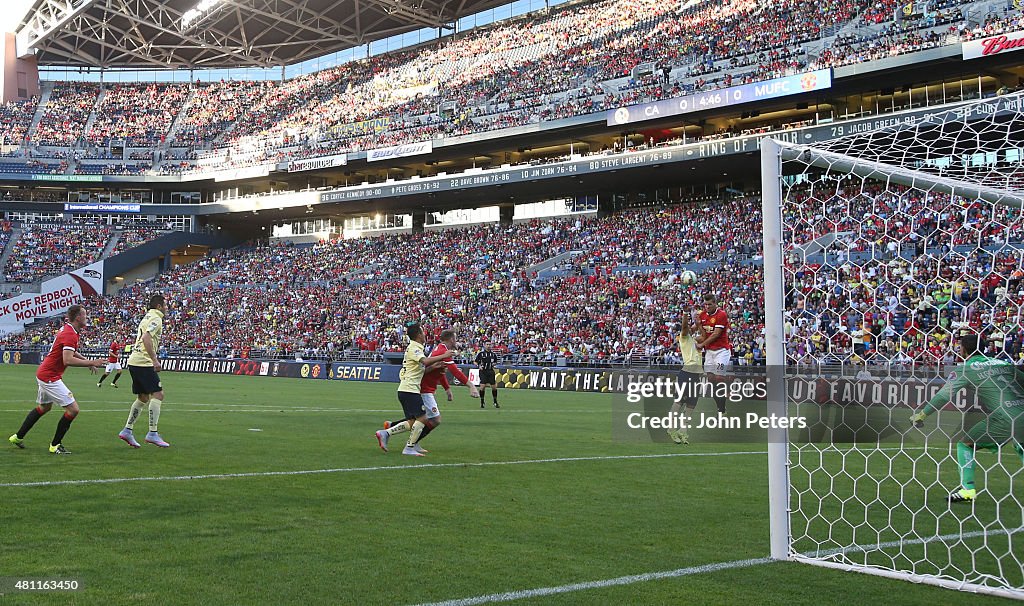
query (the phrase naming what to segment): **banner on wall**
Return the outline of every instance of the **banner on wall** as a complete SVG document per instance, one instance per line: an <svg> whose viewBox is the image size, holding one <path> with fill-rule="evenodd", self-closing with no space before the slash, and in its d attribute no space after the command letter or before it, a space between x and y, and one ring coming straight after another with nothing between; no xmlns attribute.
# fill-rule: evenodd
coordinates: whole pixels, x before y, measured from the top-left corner
<svg viewBox="0 0 1024 606"><path fill-rule="evenodd" d="M432 141L420 142L370 150L367 153L367 161L370 162L432 153Z"/></svg>
<svg viewBox="0 0 1024 606"><path fill-rule="evenodd" d="M170 357L161 361L165 370L173 372L187 372L207 374L286 377L295 378L324 379L328 378L329 364L324 362L314 362L276 361L241 359L225 359L190 357Z"/></svg>
<svg viewBox="0 0 1024 606"><path fill-rule="evenodd" d="M347 165L347 154L339 154L335 155L303 159L290 161L287 165L287 172L298 172L338 167Z"/></svg>
<svg viewBox="0 0 1024 606"><path fill-rule="evenodd" d="M796 404L861 408L917 408L934 396L945 383L945 379L924 376L901 379L857 379L850 377L788 376L785 381L790 402ZM279 377L386 383L399 383L400 365L379 363L303 361L282 361L173 357L162 360L166 371L212 374ZM678 372L670 370L528 367L498 367L495 371L498 388L506 389L569 391L587 393L627 394L639 383L679 378ZM38 364L41 354L34 352L4 351L0 353L0 362L7 364ZM766 382L764 370L751 369L750 373L733 375L729 383L753 386ZM965 391L956 395L948 408L967 412L979 410L975 398ZM748 401L764 400L764 393L753 388L740 399ZM479 384L479 369L462 366L472 383Z"/></svg>
<svg viewBox="0 0 1024 606"><path fill-rule="evenodd" d="M396 365L386 365L371 363L336 363L331 365L328 378L336 380L371 382L399 382L400 367Z"/></svg>
<svg viewBox="0 0 1024 606"><path fill-rule="evenodd" d="M1010 33L997 35L975 40L967 41L962 43L962 58L966 60L1024 50L1024 30Z"/></svg>
<svg viewBox="0 0 1024 606"><path fill-rule="evenodd" d="M37 352L28 352L3 350L5 351L0 351L0 364L25 364L36 365L40 363L42 356Z"/></svg>
<svg viewBox="0 0 1024 606"><path fill-rule="evenodd" d="M20 332L24 326L37 320L60 316L65 313L70 306L82 303L85 299L102 293L104 277L103 268L104 262L100 261L60 276L43 282L39 293L28 293L0 301L0 334Z"/></svg>

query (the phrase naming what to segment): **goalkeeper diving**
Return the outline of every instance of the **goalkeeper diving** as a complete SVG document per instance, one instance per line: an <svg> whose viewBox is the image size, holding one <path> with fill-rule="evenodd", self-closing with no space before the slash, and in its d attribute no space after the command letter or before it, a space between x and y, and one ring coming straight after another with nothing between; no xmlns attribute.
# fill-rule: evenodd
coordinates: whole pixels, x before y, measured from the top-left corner
<svg viewBox="0 0 1024 606"><path fill-rule="evenodd" d="M959 391L968 386L975 391L978 403L987 415L985 419L972 426L956 445L962 486L947 497L950 503L973 501L976 497L975 476L975 451L982 449L997 453L1002 445L1011 442L1024 464L1024 374L1009 361L987 357L978 350L979 337L973 334L960 337L961 355L964 359L964 363L952 379L922 407L910 417L915 427L922 428L925 418L948 404Z"/></svg>

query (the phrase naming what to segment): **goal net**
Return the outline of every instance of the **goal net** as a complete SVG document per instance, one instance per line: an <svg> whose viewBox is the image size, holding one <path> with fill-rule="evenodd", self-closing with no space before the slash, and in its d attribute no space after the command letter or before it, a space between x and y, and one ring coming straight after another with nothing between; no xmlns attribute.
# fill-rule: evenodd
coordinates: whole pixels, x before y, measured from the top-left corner
<svg viewBox="0 0 1024 606"><path fill-rule="evenodd" d="M1021 211L1024 194L1024 119L1020 94L961 105L892 127L809 146L766 141L761 145L765 227L766 346L769 368L784 368L785 381L775 381L769 404L775 414L805 417L807 429L775 431L769 446L773 557L1024 599L1024 470L1019 441L1024 437L1024 405L1014 408L1014 394L1024 393L1024 222ZM985 359L1017 366L1020 385L1009 385L996 409L973 388L938 392L963 371L960 344L973 334ZM910 417L931 399L938 409L915 428Z"/></svg>

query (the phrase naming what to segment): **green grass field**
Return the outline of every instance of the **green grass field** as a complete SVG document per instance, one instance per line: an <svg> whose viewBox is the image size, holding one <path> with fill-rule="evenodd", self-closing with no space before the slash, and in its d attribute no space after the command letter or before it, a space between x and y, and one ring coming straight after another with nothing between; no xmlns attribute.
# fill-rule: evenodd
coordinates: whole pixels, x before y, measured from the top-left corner
<svg viewBox="0 0 1024 606"><path fill-rule="evenodd" d="M460 389L454 403L442 403L445 423L423 443L433 452L425 459L380 452L372 435L384 419L400 417L393 385L164 373L167 397L159 429L173 447L132 449L116 438L132 399L127 373L119 390L95 387L95 376L71 368L65 378L84 410L63 442L75 454L58 458L45 450L60 413L50 412L28 436L26 450L12 448L5 439L18 428L35 395L34 367L0 366L0 505L0 578L77 578L86 588L76 593L17 593L0 597L3 604L416 604L551 587L767 557L768 553L767 479L764 445L736 444L676 446L670 443L632 444L611 441L611 396L503 390L501 410L483 410ZM860 603L942 604L969 599L974 604L997 600L921 585L797 564L761 562L747 566L520 599L518 604L822 604L854 599ZM128 479L128 481L25 486L20 483Z"/></svg>

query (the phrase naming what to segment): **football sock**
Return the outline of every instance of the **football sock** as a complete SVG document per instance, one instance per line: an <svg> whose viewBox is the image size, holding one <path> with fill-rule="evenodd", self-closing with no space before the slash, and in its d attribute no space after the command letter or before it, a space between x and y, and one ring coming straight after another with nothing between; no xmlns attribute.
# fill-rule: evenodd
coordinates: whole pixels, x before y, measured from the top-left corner
<svg viewBox="0 0 1024 606"><path fill-rule="evenodd" d="M46 411L37 406L28 413L21 427L16 434L19 439L23 439L28 432Z"/></svg>
<svg viewBox="0 0 1024 606"><path fill-rule="evenodd" d="M432 425L425 425L416 442L417 443L423 439L433 430L434 426Z"/></svg>
<svg viewBox="0 0 1024 606"><path fill-rule="evenodd" d="M498 402L498 391L496 388L492 388L492 395L494 403L497 404Z"/></svg>
<svg viewBox="0 0 1024 606"><path fill-rule="evenodd" d="M157 432L162 402L161 400L155 398L151 398L149 404L149 432Z"/></svg>
<svg viewBox="0 0 1024 606"><path fill-rule="evenodd" d="M122 373L119 371L111 382L111 384L116 384L120 377Z"/></svg>
<svg viewBox="0 0 1024 606"><path fill-rule="evenodd" d="M52 441L50 446L55 446L61 443L62 440L69 428L75 417L66 412L65 412L59 421Z"/></svg>
<svg viewBox="0 0 1024 606"><path fill-rule="evenodd" d="M98 381L98 384L101 384L109 375L110 374L104 373L100 378Z"/></svg>
<svg viewBox="0 0 1024 606"><path fill-rule="evenodd" d="M413 423L409 439L406 446L411 447L419 440L421 434L426 426L420 421L416 419Z"/></svg>
<svg viewBox="0 0 1024 606"><path fill-rule="evenodd" d="M726 408L727 399L723 397L715 397L714 399L719 413L725 414Z"/></svg>
<svg viewBox="0 0 1024 606"><path fill-rule="evenodd" d="M960 442L957 445L957 457L961 472L961 483L963 488L969 490L975 489L974 478L974 467L975 463L973 447Z"/></svg>
<svg viewBox="0 0 1024 606"><path fill-rule="evenodd" d="M146 404L137 399L133 402L125 427L128 429L133 429L134 424L143 410L146 406Z"/></svg>
<svg viewBox="0 0 1024 606"><path fill-rule="evenodd" d="M388 429L384 430L391 436L411 430L410 421L406 420L396 424L392 424Z"/></svg>

